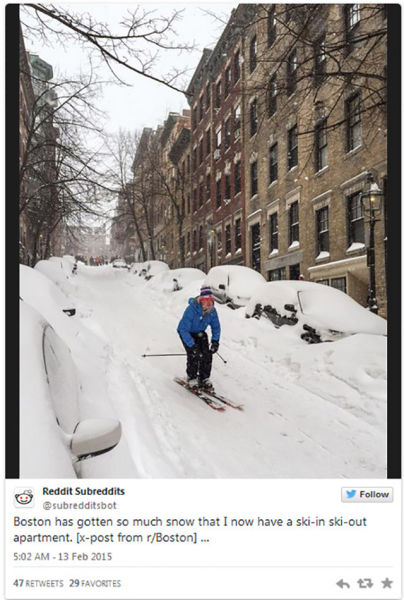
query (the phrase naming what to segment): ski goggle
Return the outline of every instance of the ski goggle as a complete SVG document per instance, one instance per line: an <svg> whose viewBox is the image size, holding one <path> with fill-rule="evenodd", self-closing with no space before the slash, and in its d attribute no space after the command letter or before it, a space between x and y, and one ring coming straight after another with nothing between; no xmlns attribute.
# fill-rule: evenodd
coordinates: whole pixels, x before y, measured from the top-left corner
<svg viewBox="0 0 404 600"><path fill-rule="evenodd" d="M206 307L213 306L214 302L214 299L211 297L201 297L200 300L201 305Z"/></svg>

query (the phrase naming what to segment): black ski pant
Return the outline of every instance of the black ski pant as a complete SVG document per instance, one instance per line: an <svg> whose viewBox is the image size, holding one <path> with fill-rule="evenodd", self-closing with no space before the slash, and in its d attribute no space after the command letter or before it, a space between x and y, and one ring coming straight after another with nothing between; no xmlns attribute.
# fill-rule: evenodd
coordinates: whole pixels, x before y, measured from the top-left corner
<svg viewBox="0 0 404 600"><path fill-rule="evenodd" d="M194 379L199 378L201 381L210 377L212 362L212 355L209 349L209 343L207 334L203 331L195 334L191 333L198 351L196 356L190 352L191 348L187 346L181 338L181 340L187 353L187 364L186 371L189 378Z"/></svg>

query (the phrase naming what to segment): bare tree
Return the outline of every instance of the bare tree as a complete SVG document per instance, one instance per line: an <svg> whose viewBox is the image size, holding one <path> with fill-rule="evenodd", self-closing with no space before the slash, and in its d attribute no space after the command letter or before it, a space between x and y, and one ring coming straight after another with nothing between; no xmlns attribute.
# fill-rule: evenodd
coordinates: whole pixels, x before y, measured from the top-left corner
<svg viewBox="0 0 404 600"><path fill-rule="evenodd" d="M102 114L94 107L94 85L90 77L87 81L70 79L59 83L55 82L50 83L32 77L36 93L29 111L30 121L27 127L25 143L20 159L20 213L30 225L30 236L28 252L34 262L41 249L41 259L50 255L52 238L59 224L80 220L84 214L103 215L102 204L105 198L105 192L110 191L105 175L105 169L102 165L104 158L102 154L89 148L89 139L95 140L95 136L101 133L100 120Z"/></svg>
<svg viewBox="0 0 404 600"><path fill-rule="evenodd" d="M117 81L125 83L116 69L120 67L136 74L157 82L177 91L184 92L179 83L184 72L174 67L167 74L157 74L157 64L161 52L172 51L178 52L192 50L195 45L179 42L176 36L175 25L181 17L182 10L174 10L167 16L157 16L154 11L139 6L126 10L115 32L111 26L99 20L88 12L76 12L64 5L26 4L22 6L22 21L26 26L27 35L46 42L50 33L60 44L67 44L78 40L82 46L102 60Z"/></svg>

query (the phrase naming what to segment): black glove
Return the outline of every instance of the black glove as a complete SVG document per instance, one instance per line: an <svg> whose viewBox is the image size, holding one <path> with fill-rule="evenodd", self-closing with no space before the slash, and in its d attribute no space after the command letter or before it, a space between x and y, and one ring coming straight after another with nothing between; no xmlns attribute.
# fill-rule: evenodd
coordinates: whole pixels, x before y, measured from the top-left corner
<svg viewBox="0 0 404 600"><path fill-rule="evenodd" d="M219 342L217 341L212 341L211 344L210 348L210 352L213 354L217 352L219 347Z"/></svg>

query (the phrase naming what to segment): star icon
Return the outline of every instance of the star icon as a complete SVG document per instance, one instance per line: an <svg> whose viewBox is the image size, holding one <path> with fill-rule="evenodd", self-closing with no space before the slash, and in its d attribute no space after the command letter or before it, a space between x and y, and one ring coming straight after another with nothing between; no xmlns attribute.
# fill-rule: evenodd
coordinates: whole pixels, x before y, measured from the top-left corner
<svg viewBox="0 0 404 600"><path fill-rule="evenodd" d="M386 577L385 579L381 581L382 585L383 585L383 589L385 588L389 588L391 589L393 581Z"/></svg>

